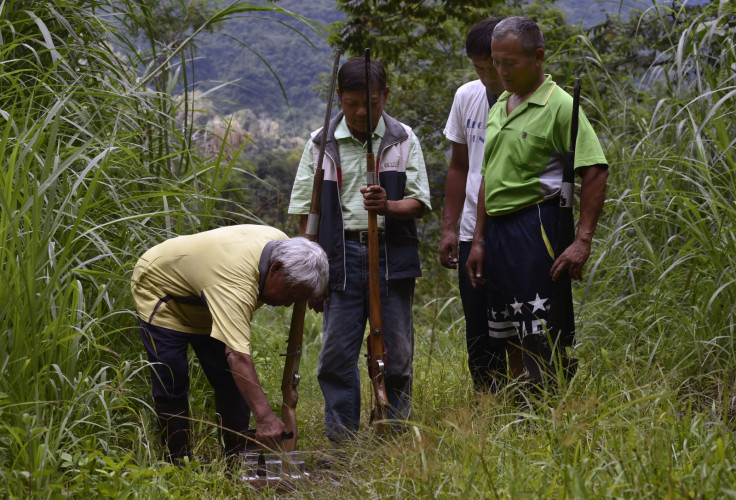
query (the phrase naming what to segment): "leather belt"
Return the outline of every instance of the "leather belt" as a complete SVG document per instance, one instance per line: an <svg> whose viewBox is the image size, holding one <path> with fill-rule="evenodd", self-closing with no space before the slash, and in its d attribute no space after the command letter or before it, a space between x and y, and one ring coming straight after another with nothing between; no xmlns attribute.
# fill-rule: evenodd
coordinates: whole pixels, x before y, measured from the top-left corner
<svg viewBox="0 0 736 500"><path fill-rule="evenodd" d="M388 243L417 244L419 239L410 235L387 234L383 231L378 231L378 239L379 243L388 242ZM362 244L368 244L368 231L346 230L344 233L345 240L358 242Z"/></svg>

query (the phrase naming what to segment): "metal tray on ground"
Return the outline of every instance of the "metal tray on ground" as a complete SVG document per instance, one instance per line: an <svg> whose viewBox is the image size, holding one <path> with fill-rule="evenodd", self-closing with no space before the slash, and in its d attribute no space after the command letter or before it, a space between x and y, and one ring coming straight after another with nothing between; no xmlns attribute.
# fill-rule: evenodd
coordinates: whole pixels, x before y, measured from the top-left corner
<svg viewBox="0 0 736 500"><path fill-rule="evenodd" d="M292 451L294 452L271 453L245 452L241 453L243 472L241 476L241 481L257 489L261 489L266 487L273 488L287 487L308 479L309 475L305 470L306 452L302 451Z"/></svg>

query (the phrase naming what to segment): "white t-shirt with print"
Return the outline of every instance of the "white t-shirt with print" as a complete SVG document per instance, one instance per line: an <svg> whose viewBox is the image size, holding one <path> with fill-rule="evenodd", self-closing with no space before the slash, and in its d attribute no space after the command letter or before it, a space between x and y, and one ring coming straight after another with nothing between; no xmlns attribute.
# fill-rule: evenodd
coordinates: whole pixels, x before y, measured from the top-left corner
<svg viewBox="0 0 736 500"><path fill-rule="evenodd" d="M483 160L487 121L489 110L485 87L479 79L460 86L456 92L449 117L443 133L451 141L468 146L469 168L466 184L466 195L461 219L459 237L460 241L472 241L477 213L477 204L478 192L482 178L481 169Z"/></svg>

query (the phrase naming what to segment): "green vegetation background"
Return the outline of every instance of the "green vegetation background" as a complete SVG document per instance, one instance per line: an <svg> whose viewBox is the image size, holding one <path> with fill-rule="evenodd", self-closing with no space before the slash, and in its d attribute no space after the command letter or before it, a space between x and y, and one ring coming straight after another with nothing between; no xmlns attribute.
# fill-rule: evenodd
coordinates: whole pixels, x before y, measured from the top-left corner
<svg viewBox="0 0 736 500"><path fill-rule="evenodd" d="M422 221L424 274L417 289L414 413L407 433L382 440L367 427L354 444L330 451L322 431L322 401L314 376L321 339L319 315L307 315L299 407L300 449L310 451L311 478L284 492L263 491L267 497L674 498L720 498L736 496L734 440L736 265L736 139L736 12L731 1L696 7L651 3L629 21L611 17L586 30L565 24L562 13L545 3L493 5L497 14L523 13L538 20L548 40L548 71L567 88L575 75L583 78L584 105L603 141L611 166L609 195L584 281L576 287L580 373L556 393L519 402L514 384L500 395L474 399L465 365L463 320L453 273L437 266L436 249L446 157L441 131L456 87L473 76L461 49L466 27L487 15L491 1L441 2L429 7L409 2L337 2L346 22L325 28L270 4L167 0L55 2L6 0L0 4L0 281L0 490L9 498L111 497L220 498L256 496L226 467L217 444L211 391L193 358L191 401L197 459L182 469L164 464L151 410L145 359L139 344L128 281L134 262L145 249L167 237L233 223L268 222L295 234L295 223L283 214L305 120L323 114L323 98L297 107L285 84L303 76L297 64L276 73L293 108L280 122L251 110L241 112L259 126L246 128L227 86L207 92L192 86L204 63L195 59L208 49L201 34L222 31L229 19L248 18L257 25L274 26L273 16L291 21L289 52L311 54L310 64L328 72L330 55L311 48L328 38L356 54L369 44L392 74L390 112L414 126L421 138L434 183L435 211ZM256 314L254 357L269 399L278 408L283 353L290 311L266 308ZM241 46L256 44L247 31L231 34ZM294 129L276 139L268 131L284 123ZM312 76L296 86L303 89L320 84ZM253 66L232 76L246 80ZM329 468L319 458L338 456Z"/></svg>

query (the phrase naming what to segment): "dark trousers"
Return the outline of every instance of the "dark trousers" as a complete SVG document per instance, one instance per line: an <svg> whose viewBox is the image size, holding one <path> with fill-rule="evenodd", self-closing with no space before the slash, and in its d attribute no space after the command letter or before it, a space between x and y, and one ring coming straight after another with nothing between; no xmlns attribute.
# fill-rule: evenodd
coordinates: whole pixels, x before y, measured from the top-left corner
<svg viewBox="0 0 736 500"><path fill-rule="evenodd" d="M468 356L468 365L475 390L479 392L496 392L506 377L506 350L509 339L493 337L489 328L487 287L483 284L473 289L467 274L466 264L473 242L459 241L459 289L466 322L466 340ZM513 332L512 341L517 336Z"/></svg>
<svg viewBox="0 0 736 500"><path fill-rule="evenodd" d="M191 345L209 382L215 391L216 410L219 416L226 452L233 453L243 440L237 433L246 434L250 417L250 409L238 390L227 362L224 343L208 335L190 334L152 325L139 319L139 327L141 338L149 358L154 401L160 421L169 408L175 408L178 416L187 415L174 421L162 422L162 427L172 426L183 432L184 419L188 418L187 398L190 382L188 370L188 346ZM167 428L164 428L164 441L170 440L166 434ZM169 427L169 434L174 434Z"/></svg>
<svg viewBox="0 0 736 500"><path fill-rule="evenodd" d="M368 244L346 241L346 289L342 291L331 291L330 300L326 302L323 316L324 338L318 366L318 379L325 401L325 428L328 438L333 441L340 441L355 433L359 427L361 404L361 387L358 363L365 338L365 328L370 312ZM381 307L383 335L387 353L385 381L389 407L386 415L388 419L405 420L410 417L413 373L414 334L412 309L415 284L414 278L385 281L385 260L381 251L380 261Z"/></svg>
<svg viewBox="0 0 736 500"><path fill-rule="evenodd" d="M550 271L554 258L552 250L556 245L559 211L559 200L555 199L503 215L489 217L485 231L487 276L488 281L489 311L495 311L494 319L500 324L506 324L515 330L519 343L528 335L545 335L549 316L553 287ZM564 328L568 338L572 339L575 331L573 314L569 314ZM573 311L572 297L568 290L566 294L566 310ZM529 369L525 356L525 367Z"/></svg>

